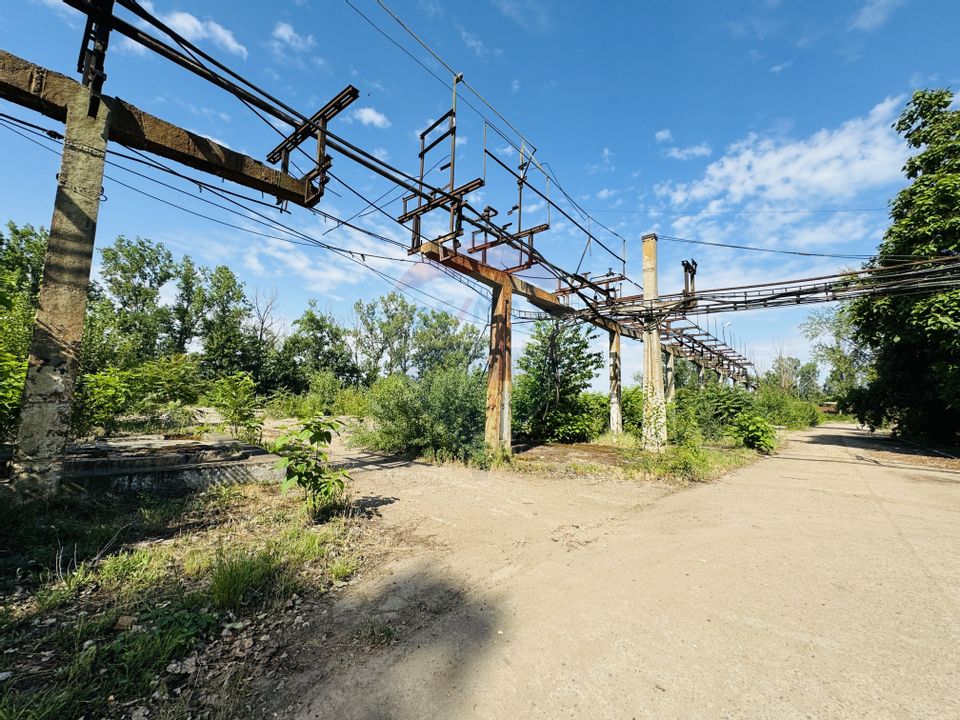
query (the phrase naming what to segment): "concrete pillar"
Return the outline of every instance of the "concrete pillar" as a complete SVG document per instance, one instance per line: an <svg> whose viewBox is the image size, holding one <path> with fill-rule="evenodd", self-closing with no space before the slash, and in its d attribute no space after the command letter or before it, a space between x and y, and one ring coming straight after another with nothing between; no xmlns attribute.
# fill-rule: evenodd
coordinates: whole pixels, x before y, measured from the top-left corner
<svg viewBox="0 0 960 720"><path fill-rule="evenodd" d="M698 387L705 387L705 366L697 364L697 371Z"/></svg>
<svg viewBox="0 0 960 720"><path fill-rule="evenodd" d="M662 351L659 329L656 325L643 333L644 353L644 396L642 445L645 450L661 453L666 446L667 436ZM658 297L657 278L657 235L649 234L642 238L644 299L656 301Z"/></svg>
<svg viewBox="0 0 960 720"><path fill-rule="evenodd" d="M666 402L672 402L675 398L676 389L675 370L675 357L674 353L667 349L666 353L667 357L666 362Z"/></svg>
<svg viewBox="0 0 960 720"><path fill-rule="evenodd" d="M612 434L622 434L623 428L621 397L622 380L621 375L621 337L619 331L611 330L609 334L609 369L610 391L610 408L609 429Z"/></svg>
<svg viewBox="0 0 960 720"><path fill-rule="evenodd" d="M70 414L79 363L79 357L102 184L109 117L107 103L97 103L95 118L89 116L90 90L78 85L75 95L68 101L64 147L44 264L38 311L31 343L29 361L13 464L13 479L21 495L48 495L56 492L59 486L69 431Z"/></svg>
<svg viewBox="0 0 960 720"><path fill-rule="evenodd" d="M492 287L492 299L490 329L490 346L486 410L485 441L489 448L510 450L511 446L511 322L512 288L506 285Z"/></svg>

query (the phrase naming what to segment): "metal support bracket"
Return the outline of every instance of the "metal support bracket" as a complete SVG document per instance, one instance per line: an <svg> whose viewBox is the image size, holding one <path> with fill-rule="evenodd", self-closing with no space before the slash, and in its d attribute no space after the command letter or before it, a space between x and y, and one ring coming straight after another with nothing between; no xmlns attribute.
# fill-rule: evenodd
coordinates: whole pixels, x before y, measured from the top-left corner
<svg viewBox="0 0 960 720"><path fill-rule="evenodd" d="M327 174L332 164L332 158L327 154L326 131L328 122L359 98L358 88L349 85L309 119L301 124L266 156L269 163L281 163L281 172L288 175L290 160L290 154L310 138L317 138L315 167L306 173L302 179L306 186L303 204L309 208L314 207L322 197L329 178Z"/></svg>

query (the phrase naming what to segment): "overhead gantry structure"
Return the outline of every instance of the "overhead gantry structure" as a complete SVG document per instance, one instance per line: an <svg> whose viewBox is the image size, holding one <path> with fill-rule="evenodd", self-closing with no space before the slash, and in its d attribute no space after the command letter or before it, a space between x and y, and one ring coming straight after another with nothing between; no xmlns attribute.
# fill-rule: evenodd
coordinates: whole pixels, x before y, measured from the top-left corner
<svg viewBox="0 0 960 720"><path fill-rule="evenodd" d="M456 90L462 76L454 77L452 108L421 135L420 172L416 176L400 170L335 133L329 126L359 95L349 84L311 117L299 112L236 73L168 26L135 0L62 0L87 16L77 68L81 83L0 50L0 97L67 124L37 317L33 335L14 460L14 474L43 493L56 491L61 476L77 369L105 161L109 142L148 152L276 197L278 201L312 209L322 198L334 155L359 165L407 191L404 213L397 220L411 228L411 251L492 287L486 438L490 446L510 448L511 435L510 402L512 298L516 293L549 315L585 321L608 331L610 340L611 429L620 430L620 338L644 339L649 389L656 401L646 404L663 418L662 336L657 322L622 321L605 312L620 296L614 275L591 279L587 273L571 272L548 259L536 247L536 237L549 229L549 223L522 227L524 192L542 199L594 243L609 251L602 241L527 179L531 167L541 167L522 143L516 172L485 148L485 157L510 174L517 184L516 226L494 223L495 208L471 208L468 195L484 185L482 177L456 185ZM115 31L240 99L247 107L293 129L266 157L278 170L147 113L126 102L103 93L107 47ZM425 180L425 157L445 140L450 142L449 181L446 187L434 187ZM656 302L655 236L644 237L645 302ZM534 266L544 268L558 280L558 292L542 289L517 275ZM305 142L315 147L311 169L301 178L289 174L290 154L302 152ZM448 213L448 231L433 239L422 236L421 221L430 212ZM666 330L668 346L682 349L692 342L683 330ZM646 423L654 448L665 443L665 422ZM720 363L729 350L711 341L699 343L702 350ZM516 261L498 266L491 257L516 252ZM132 13L133 23L116 16L117 7ZM165 42L147 31L156 29L174 43ZM467 230L471 233L469 247L462 241Z"/></svg>

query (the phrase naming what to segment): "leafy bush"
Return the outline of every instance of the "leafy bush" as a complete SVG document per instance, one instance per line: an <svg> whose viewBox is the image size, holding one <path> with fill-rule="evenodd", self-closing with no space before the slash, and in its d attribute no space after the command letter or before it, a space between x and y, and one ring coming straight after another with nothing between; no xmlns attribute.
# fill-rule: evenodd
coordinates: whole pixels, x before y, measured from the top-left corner
<svg viewBox="0 0 960 720"><path fill-rule="evenodd" d="M609 423L609 397L602 393L581 392L568 398L560 405L543 403L543 390L531 375L524 374L517 377L513 389L513 404L516 430L519 434L549 442L566 443L590 441L604 432Z"/></svg>
<svg viewBox="0 0 960 720"><path fill-rule="evenodd" d="M754 449L763 454L768 454L774 449L776 442L776 433L770 422L763 417L753 413L743 412L735 418L732 427L732 431L735 437L747 447Z"/></svg>
<svg viewBox="0 0 960 720"><path fill-rule="evenodd" d="M24 384L27 364L25 360L20 360L10 353L0 352L0 440L14 436L16 420L19 410Z"/></svg>
<svg viewBox="0 0 960 720"><path fill-rule="evenodd" d="M77 436L89 435L95 428L101 428L106 436L116 431L123 413L131 406L132 390L128 373L114 368L109 368L101 372L89 374L80 377L77 384L72 411L72 429Z"/></svg>
<svg viewBox="0 0 960 720"><path fill-rule="evenodd" d="M331 414L344 416L365 417L368 413L368 400L366 392L362 389L356 387L348 386L343 388L339 392L331 410Z"/></svg>
<svg viewBox="0 0 960 720"><path fill-rule="evenodd" d="M377 380L371 387L368 398L370 416L374 419L375 430L360 433L359 438L363 444L380 451L391 453L406 453L419 452L425 446L426 428L425 410L419 389L415 381L403 374L396 374Z"/></svg>
<svg viewBox="0 0 960 720"><path fill-rule="evenodd" d="M600 393L581 393L581 395L565 407L556 409L543 422L543 439L552 442L564 443L585 442L595 439L606 429L609 421L609 398Z"/></svg>
<svg viewBox="0 0 960 720"><path fill-rule="evenodd" d="M672 402L667 405L667 433L669 442L677 445L692 446L700 445L703 441L703 434L698 423L695 409L692 404Z"/></svg>
<svg viewBox="0 0 960 720"><path fill-rule="evenodd" d="M329 370L322 370L312 374L309 381L308 395L315 410L316 414L329 414L342 388L342 384L335 374Z"/></svg>
<svg viewBox="0 0 960 720"><path fill-rule="evenodd" d="M149 410L172 403L184 405L196 404L203 390L197 358L178 353L143 363L130 375L130 383L135 396L137 407Z"/></svg>
<svg viewBox="0 0 960 720"><path fill-rule="evenodd" d="M307 418L319 415L350 415L363 418L368 412L366 392L362 389L350 386L343 386L340 380L330 371L320 371L312 375L308 392L298 395L292 393L286 389L275 390L270 396L265 406L265 413L268 417L279 418Z"/></svg>
<svg viewBox="0 0 960 720"><path fill-rule="evenodd" d="M256 394L256 386L250 373L241 372L225 376L214 383L210 398L234 437L250 441L257 441L263 424L257 417L256 412L259 406L259 400Z"/></svg>
<svg viewBox="0 0 960 720"><path fill-rule="evenodd" d="M454 460L482 464L486 462L483 436L485 417L485 376L479 372L470 372L464 368L442 367L432 371L418 382L399 374L378 380L371 388L367 397L368 411L375 424L373 429L359 432L357 436L362 444L384 452L428 455L439 461Z"/></svg>
<svg viewBox="0 0 960 720"><path fill-rule="evenodd" d="M731 388L717 384L712 384L699 388L686 388L678 390L675 401L676 411L682 414L691 414L704 439L711 441L716 441L722 438L735 417L741 413L754 410L755 400L752 394L741 388Z"/></svg>
<svg viewBox="0 0 960 720"><path fill-rule="evenodd" d="M662 470L664 474L680 479L697 482L702 482L710 478L713 472L713 468L710 456L701 446L688 444L675 447L671 447L665 452L661 462Z"/></svg>
<svg viewBox="0 0 960 720"><path fill-rule="evenodd" d="M624 431L632 434L638 437L642 436L643 404L644 400L643 391L641 386L634 386L623 389L621 395L621 406Z"/></svg>
<svg viewBox="0 0 960 720"><path fill-rule="evenodd" d="M452 460L482 462L484 454L485 396L485 376L480 372L470 372L461 367L442 367L428 373L419 384L423 394L426 415L425 426L424 448L438 460Z"/></svg>
<svg viewBox="0 0 960 720"><path fill-rule="evenodd" d="M814 403L801 400L777 388L763 383L756 393L756 410L775 425L780 425L793 429L800 429L817 425L820 419L818 406Z"/></svg>
<svg viewBox="0 0 960 720"><path fill-rule="evenodd" d="M272 392L264 406L264 413L267 417L276 418L308 418L322 413L322 408L318 408L314 398L309 393L295 394L286 389L282 388Z"/></svg>
<svg viewBox="0 0 960 720"><path fill-rule="evenodd" d="M284 491L295 484L303 490L308 510L316 517L343 497L344 481L348 476L344 470L330 468L328 450L333 434L343 426L338 421L318 418L306 422L299 431L280 436L272 446L271 451L281 456L276 467L285 469Z"/></svg>

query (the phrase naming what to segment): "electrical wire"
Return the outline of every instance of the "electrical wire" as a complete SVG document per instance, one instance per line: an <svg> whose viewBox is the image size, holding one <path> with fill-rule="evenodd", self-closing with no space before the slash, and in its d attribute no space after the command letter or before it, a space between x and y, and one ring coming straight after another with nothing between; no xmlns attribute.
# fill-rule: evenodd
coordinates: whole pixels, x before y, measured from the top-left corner
<svg viewBox="0 0 960 720"><path fill-rule="evenodd" d="M868 260L878 257L876 253L871 255L865 254L842 254L792 250L726 243L691 239L657 234L657 238L665 241L688 244L710 246L747 251L810 257L818 257L857 260ZM884 257L907 258L916 259L917 255L884 255Z"/></svg>
<svg viewBox="0 0 960 720"><path fill-rule="evenodd" d="M537 147L467 81L424 41L382 0L377 0L378 4L425 50L466 87L522 140L522 143L532 150L528 162L532 159ZM415 61L449 90L454 89L380 27L349 0L344 1L375 29ZM563 187L552 168L548 174L545 168L548 164L534 161L536 166L544 175L552 180L561 193L583 218L590 216ZM523 145L519 146L510 139L505 132L465 98L461 98L463 102L481 117L493 129L518 152L523 152ZM595 218L590 218L599 226L612 235L626 242L624 237ZM614 257L622 262L622 258L596 238L592 238ZM563 212L552 200L540 195L558 211ZM578 226L583 231L588 233L588 243L591 234L568 216L569 220Z"/></svg>
<svg viewBox="0 0 960 720"><path fill-rule="evenodd" d="M183 49L189 53L188 57L180 55L185 66L233 94L276 132L283 135L275 126L253 107L245 95L256 99L262 109L266 110L287 124L296 125L296 120L285 113L290 113L304 125L316 127L314 122L231 69L188 41L133 0L116 0L119 4L171 37ZM326 128L324 132L330 146L341 153L353 153L352 159L376 171L396 184L422 195L427 191L430 197L440 196L452 201L457 199L442 188L435 188L381 160ZM588 304L591 300L570 282L576 278L549 261L538 251L528 246L531 257L536 257L536 261L572 287L577 295ZM162 46L164 54L172 58L178 55L174 49L139 31L117 26L118 30L151 47L150 43ZM475 215L476 219L464 218L470 223L487 229L510 244L510 236L503 237L504 232L468 204L463 206ZM267 100L261 100L205 66L198 58L204 58ZM64 0L69 4L84 12L89 11L82 0ZM138 33L150 39L149 43L139 38Z"/></svg>
<svg viewBox="0 0 960 720"><path fill-rule="evenodd" d="M383 279L422 295L436 302L469 316L479 322L486 322L484 318L462 308L391 275L371 266L366 262L366 258L372 258L433 266L423 260L411 260L348 250L317 241L303 233L286 228L290 231L308 238L309 242L301 242L251 229L207 215L160 197L105 173L104 177L112 182L133 192L170 207L228 228L261 237L283 241L293 244L318 246L336 253L366 268ZM113 166L176 191L190 195L196 199L241 216L249 220L255 220L218 204L113 162L108 161ZM58 154L56 150L36 141L15 128L11 127L0 118L0 125L41 148L54 154ZM425 307L433 307L414 297L400 287L396 287L399 291ZM46 129L37 127L37 131L41 131L51 139ZM204 182L182 176L198 185ZM360 255L362 259L357 259L354 254Z"/></svg>

